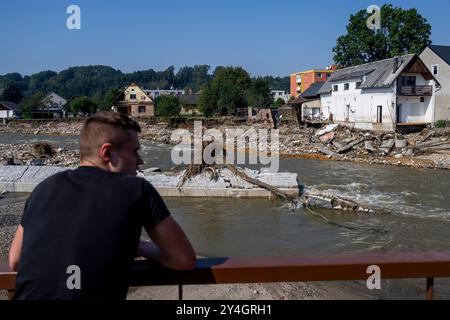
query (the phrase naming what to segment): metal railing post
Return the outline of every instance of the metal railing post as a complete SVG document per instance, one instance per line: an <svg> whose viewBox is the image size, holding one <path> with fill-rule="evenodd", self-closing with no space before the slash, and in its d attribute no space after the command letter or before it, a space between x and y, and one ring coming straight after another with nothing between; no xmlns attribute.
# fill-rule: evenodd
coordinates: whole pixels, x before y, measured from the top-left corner
<svg viewBox="0 0 450 320"><path fill-rule="evenodd" d="M183 300L183 287L180 283L178 286L178 300L181 300L179 301Z"/></svg>
<svg viewBox="0 0 450 320"><path fill-rule="evenodd" d="M15 292L14 290L7 290L8 296L8 300L11 300L9 301L13 300L13 299Z"/></svg>
<svg viewBox="0 0 450 320"><path fill-rule="evenodd" d="M427 300L433 300L433 294L434 278L430 277L428 277L427 280L427 289L426 294Z"/></svg>

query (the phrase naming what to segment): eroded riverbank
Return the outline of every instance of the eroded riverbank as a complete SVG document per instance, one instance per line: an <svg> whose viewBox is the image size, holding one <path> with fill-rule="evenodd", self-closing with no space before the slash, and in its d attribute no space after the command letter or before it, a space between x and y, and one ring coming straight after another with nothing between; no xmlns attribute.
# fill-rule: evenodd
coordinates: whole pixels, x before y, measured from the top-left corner
<svg viewBox="0 0 450 320"><path fill-rule="evenodd" d="M318 129L301 127L292 123L279 126L279 153L285 158L299 158L321 160L329 160L403 167L424 168L450 169L450 128L432 130L426 129L422 132L403 136L389 133L368 133L341 127L323 135L318 135ZM83 121L12 121L5 125L0 125L0 133L22 135L48 135L63 136L78 135L81 130ZM176 128L172 127L165 123L149 123L141 121L140 124L142 128L141 139L170 145L179 143L171 140L172 132L178 128L185 128L193 132L193 125L180 125ZM225 133L227 129L240 130L244 132L250 129L269 129L268 125L260 124L249 125L228 123L207 127L218 129ZM21 158L22 154L15 150L20 148L15 141L9 141L0 154L7 154L13 157ZM73 154L73 158L57 162L62 165L76 163L78 154ZM24 164L32 158L29 154ZM3 155L3 161L7 160Z"/></svg>

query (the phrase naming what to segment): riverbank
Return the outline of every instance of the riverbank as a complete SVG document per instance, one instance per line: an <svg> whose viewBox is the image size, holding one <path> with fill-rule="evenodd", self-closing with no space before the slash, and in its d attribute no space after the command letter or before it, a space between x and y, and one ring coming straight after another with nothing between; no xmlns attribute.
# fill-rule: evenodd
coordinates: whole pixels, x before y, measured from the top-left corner
<svg viewBox="0 0 450 320"><path fill-rule="evenodd" d="M293 122L279 127L280 147L280 155L289 158L300 158L320 160L327 160L417 168L450 169L450 128L444 129L424 129L423 132L404 135L389 133L369 133L340 126L336 126L331 130L322 130L314 128L300 127ZM0 133L14 133L40 135L79 135L83 122L79 121L13 121L0 126ZM167 144L174 144L178 142L171 141L172 132L178 128L170 127L167 123L155 123L140 121L142 129L141 138ZM224 134L227 129L239 129L245 132L249 129L271 129L267 124L253 124L210 124L208 128L220 129ZM0 161L7 161L5 154L12 158L23 158L22 155L28 151L27 147L10 144L2 146ZM44 165L76 165L78 160L78 154L76 150L72 154L62 152L61 158L52 160L44 159ZM193 132L192 124L182 124L177 127L184 128ZM29 155L22 160L22 164L26 164L33 158Z"/></svg>
<svg viewBox="0 0 450 320"><path fill-rule="evenodd" d="M216 300L293 300L346 299L367 299L374 298L367 295L359 294L355 293L336 283L275 283L273 284L247 284L225 285L202 285L184 286L183 291L184 299L195 300L201 300L205 299ZM20 222L25 203L24 201L2 206L0 201L0 263L6 263L8 258L8 253L11 241ZM170 286L162 287L130 287L127 299L134 300L174 300L178 299L178 287ZM0 292L0 299L6 299L6 295Z"/></svg>

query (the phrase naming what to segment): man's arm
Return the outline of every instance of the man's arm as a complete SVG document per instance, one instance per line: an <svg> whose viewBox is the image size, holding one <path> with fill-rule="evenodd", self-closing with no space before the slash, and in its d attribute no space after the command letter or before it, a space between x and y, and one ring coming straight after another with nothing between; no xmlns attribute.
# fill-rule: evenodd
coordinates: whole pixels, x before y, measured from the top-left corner
<svg viewBox="0 0 450 320"><path fill-rule="evenodd" d="M23 228L20 224L13 239L9 253L9 265L10 269L14 271L18 271L20 258L21 254L23 238Z"/></svg>
<svg viewBox="0 0 450 320"><path fill-rule="evenodd" d="M194 269L196 262L196 254L190 242L182 229L174 219L170 216L169 216L153 227L146 230L153 242L153 243L142 241L139 246L138 255L147 258L154 259L159 263L169 268L181 270L186 269Z"/></svg>

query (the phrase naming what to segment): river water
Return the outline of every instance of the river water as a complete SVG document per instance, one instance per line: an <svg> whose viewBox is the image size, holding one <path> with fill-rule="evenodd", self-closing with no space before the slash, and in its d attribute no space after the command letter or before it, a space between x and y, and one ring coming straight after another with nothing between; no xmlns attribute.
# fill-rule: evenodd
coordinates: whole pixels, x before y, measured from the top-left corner
<svg viewBox="0 0 450 320"><path fill-rule="evenodd" d="M206 256L267 256L413 252L434 251L450 251L450 171L391 167L340 162L299 159L280 159L280 171L297 172L300 185L315 187L366 203L391 209L393 213L385 215L371 215L359 213L346 213L327 210L317 210L321 215L348 228L330 224L302 208L293 210L288 203L280 201L273 202L267 199L219 199L169 198L165 199L170 210L186 231L199 254ZM384 283L388 289L369 293L372 298L422 297L425 285L423 281L396 280ZM174 167L170 159L171 146L148 141L141 141L141 154L145 162L144 167L159 167L164 171ZM27 143L45 140L57 147L77 149L77 136L55 136L8 134L0 134L0 143ZM436 297L450 298L450 281L436 280ZM363 285L354 283L350 290L368 291Z"/></svg>

